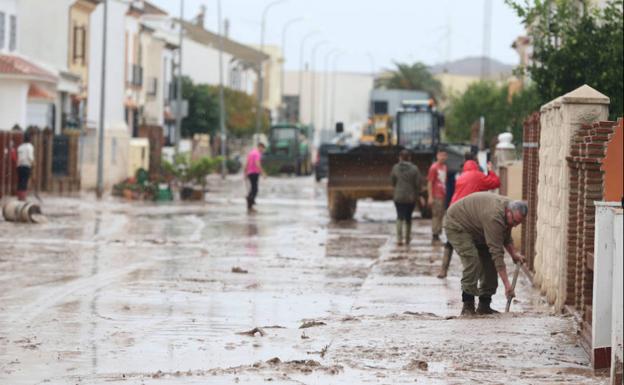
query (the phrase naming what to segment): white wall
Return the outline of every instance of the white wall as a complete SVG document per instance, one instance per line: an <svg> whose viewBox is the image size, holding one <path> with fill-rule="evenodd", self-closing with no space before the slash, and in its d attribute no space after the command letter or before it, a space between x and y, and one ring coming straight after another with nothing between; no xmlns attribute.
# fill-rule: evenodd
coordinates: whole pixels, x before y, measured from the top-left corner
<svg viewBox="0 0 624 385"><path fill-rule="evenodd" d="M108 25L106 79L105 124L105 129L126 129L123 104L125 97L124 55L125 43L123 32L125 28L125 14L128 6L117 0L113 0L108 2ZM91 29L89 43L90 47L89 54L89 77L88 96L89 104L87 122L89 129L98 127L100 109L102 47L103 5L99 4L91 15L90 21Z"/></svg>
<svg viewBox="0 0 624 385"><path fill-rule="evenodd" d="M145 105L144 116L148 124L154 124L162 126L164 123L163 109L164 105L162 83L164 82L163 63L163 56L164 42L153 37L153 36L145 34L146 43L144 55L144 81L143 90ZM151 90L151 83L155 77L157 80L156 95L147 93Z"/></svg>
<svg viewBox="0 0 624 385"><path fill-rule="evenodd" d="M29 84L27 81L19 80L12 80L0 78L0 130L10 130L16 123L21 127L26 127L26 113L27 99Z"/></svg>
<svg viewBox="0 0 624 385"><path fill-rule="evenodd" d="M592 348L608 347L611 346L612 300L612 290L614 282L613 267L616 259L615 250L614 225L614 212L613 208L620 205L616 202L595 202L596 209L595 224L594 253L594 270L592 308Z"/></svg>
<svg viewBox="0 0 624 385"><path fill-rule="evenodd" d="M124 36L127 5L119 0L108 0L108 32L107 41L105 117L104 126L104 183L105 189L109 189L113 184L121 181L126 177L127 171L129 145L129 136L124 116L125 79L124 74L124 59L125 41ZM88 95L89 105L87 119L88 135L81 139L81 185L83 189L92 189L96 187L97 161L97 130L99 122L101 81L103 9L103 5L99 4L90 16L91 32L89 38L90 49L89 54L89 77Z"/></svg>
<svg viewBox="0 0 624 385"><path fill-rule="evenodd" d="M373 76L366 74L339 72L316 72L314 76L308 71L303 71L302 96L300 100L300 116L303 123L311 123L312 108L311 104L312 96L312 80L316 81L314 92L315 105L314 110L314 120L317 136L320 130L334 131L336 121L345 123L345 128L356 126L366 121L368 117L370 93L373 88ZM286 71L285 76L285 95L299 95L299 71ZM335 98L332 96L335 89ZM334 117L332 121L332 108Z"/></svg>
<svg viewBox="0 0 624 385"><path fill-rule="evenodd" d="M194 83L199 83L215 85L219 85L219 61L218 50L212 48L196 42L186 37L183 42L183 57L182 70L183 74L189 76ZM233 57L227 53L223 53L224 84L229 84L228 64Z"/></svg>
<svg viewBox="0 0 624 385"><path fill-rule="evenodd" d="M50 66L56 70L67 70L69 35L69 8L73 2L72 0L55 0L51 1L31 0L18 0L17 4L18 16L18 51L43 63Z"/></svg>
<svg viewBox="0 0 624 385"><path fill-rule="evenodd" d="M9 52L10 30L10 15L17 15L17 6L15 0L0 0L0 12L5 13L4 44L0 44L3 48L0 51ZM19 43L19 32L18 30L17 35L18 45ZM17 21L18 25L19 30L20 19L19 21L19 17Z"/></svg>
<svg viewBox="0 0 624 385"><path fill-rule="evenodd" d="M613 237L615 241L614 253L613 276L612 299L612 319L611 328L612 332L611 337L611 384L616 385L615 378L615 370L622 370L622 363L624 362L623 343L623 336L624 332L623 321L624 314L623 310L624 297L623 299L624 289L623 271L624 269L623 259L624 251L623 239L622 235L624 230L623 225L624 214L621 208L614 211Z"/></svg>

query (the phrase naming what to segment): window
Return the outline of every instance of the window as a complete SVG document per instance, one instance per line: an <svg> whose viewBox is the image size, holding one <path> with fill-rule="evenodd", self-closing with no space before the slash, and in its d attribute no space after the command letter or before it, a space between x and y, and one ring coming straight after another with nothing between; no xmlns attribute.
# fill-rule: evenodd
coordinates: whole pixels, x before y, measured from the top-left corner
<svg viewBox="0 0 624 385"><path fill-rule="evenodd" d="M72 49L73 53L73 62L76 63L81 62L79 63L85 64L86 48L86 27L82 26L74 26L73 31L73 45Z"/></svg>
<svg viewBox="0 0 624 385"><path fill-rule="evenodd" d="M15 15L11 15L10 17L10 21L9 42L9 50L13 52L16 48L17 30L17 19Z"/></svg>
<svg viewBox="0 0 624 385"><path fill-rule="evenodd" d="M4 46L5 34L5 13L1 12L0 12L0 50L4 49L5 45Z"/></svg>
<svg viewBox="0 0 624 385"><path fill-rule="evenodd" d="M399 144L405 147L414 148L432 145L433 134L432 133L433 126L432 115L430 112L407 112L399 114L399 123L400 139Z"/></svg>

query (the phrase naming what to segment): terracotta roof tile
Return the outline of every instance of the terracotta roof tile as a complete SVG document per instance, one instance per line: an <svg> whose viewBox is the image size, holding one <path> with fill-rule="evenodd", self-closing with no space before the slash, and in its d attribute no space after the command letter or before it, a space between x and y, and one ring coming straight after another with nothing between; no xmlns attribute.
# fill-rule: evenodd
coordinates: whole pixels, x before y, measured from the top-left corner
<svg viewBox="0 0 624 385"><path fill-rule="evenodd" d="M57 82L58 78L52 73L29 61L28 60L15 55L4 54L0 54L0 74L10 74L22 76L28 76L38 78L42 80L53 82Z"/></svg>

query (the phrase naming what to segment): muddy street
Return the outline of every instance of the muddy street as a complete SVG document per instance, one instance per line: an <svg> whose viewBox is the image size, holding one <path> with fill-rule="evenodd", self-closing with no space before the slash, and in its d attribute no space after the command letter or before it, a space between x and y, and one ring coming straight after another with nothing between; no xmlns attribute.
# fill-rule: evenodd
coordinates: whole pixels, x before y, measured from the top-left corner
<svg viewBox="0 0 624 385"><path fill-rule="evenodd" d="M574 318L553 313L525 276L521 275L511 313L471 318L458 318L461 307L459 258L454 257L447 280L436 279L442 248L431 244L430 221L418 219L414 226L414 239L409 249L393 244L394 212L390 202L359 202L355 220L332 224L327 215L325 187L309 178L271 178L262 181L257 213L249 215L245 212L242 180L232 178L224 184L214 178L205 204L136 204L110 198L100 203L87 199L43 197L48 223L33 225L0 222L0 384L299 384L606 384L606 377L595 375L575 335ZM504 311L505 301L500 286L492 307Z"/></svg>

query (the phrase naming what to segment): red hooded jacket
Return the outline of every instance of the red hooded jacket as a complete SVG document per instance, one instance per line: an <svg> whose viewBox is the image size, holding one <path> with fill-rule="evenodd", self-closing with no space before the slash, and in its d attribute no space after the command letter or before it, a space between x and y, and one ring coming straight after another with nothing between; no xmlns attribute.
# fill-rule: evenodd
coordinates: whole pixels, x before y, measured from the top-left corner
<svg viewBox="0 0 624 385"><path fill-rule="evenodd" d="M480 171L479 167L475 161L469 160L464 163L462 174L456 180L455 190L450 203L451 205L457 201L473 193L478 192L491 190L500 187L500 178L493 172L491 170L487 176L482 172Z"/></svg>

